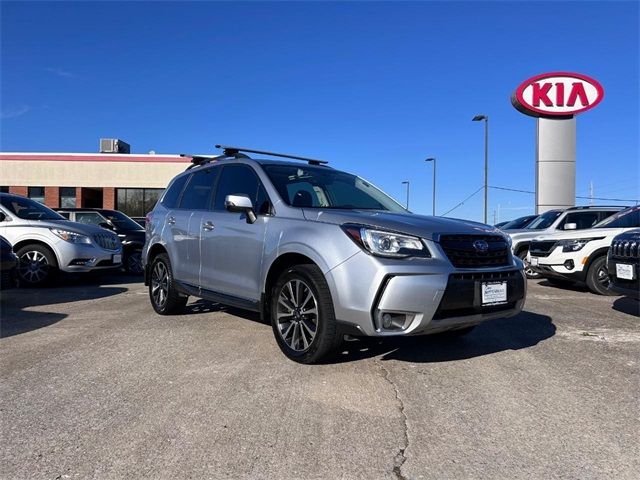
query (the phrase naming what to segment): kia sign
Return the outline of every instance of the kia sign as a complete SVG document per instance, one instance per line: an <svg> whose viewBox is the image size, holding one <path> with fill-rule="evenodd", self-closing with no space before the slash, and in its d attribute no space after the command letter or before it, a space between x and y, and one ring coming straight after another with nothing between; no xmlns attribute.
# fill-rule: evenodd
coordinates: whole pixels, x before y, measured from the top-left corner
<svg viewBox="0 0 640 480"><path fill-rule="evenodd" d="M512 103L516 109L528 115L536 117L563 117L567 118L595 107L604 98L604 91L599 82L592 78L581 74L565 72L554 72L539 75L531 78L520 84L512 96Z"/></svg>

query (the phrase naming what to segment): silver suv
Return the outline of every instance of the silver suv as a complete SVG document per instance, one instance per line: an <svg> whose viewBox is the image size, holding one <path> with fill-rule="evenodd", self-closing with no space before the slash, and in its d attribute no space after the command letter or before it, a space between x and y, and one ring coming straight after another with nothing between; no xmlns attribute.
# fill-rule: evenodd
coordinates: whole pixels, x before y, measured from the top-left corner
<svg viewBox="0 0 640 480"><path fill-rule="evenodd" d="M303 364L318 361L336 350L345 336L378 336L417 335L451 331L454 335L466 333L484 320L515 316L524 306L526 286L522 262L511 254L508 238L496 228L473 222L414 215L363 178L330 168L320 161L299 158L307 163L249 158L243 151L277 157L285 155L223 146L225 155L207 158L193 157L194 165L173 180L147 219L147 234L143 257L151 304L158 314L172 314L184 307L190 295L258 312L271 323L279 347L290 358Z"/></svg>
<svg viewBox="0 0 640 480"><path fill-rule="evenodd" d="M22 283L32 286L42 285L51 281L59 271L70 272L86 272L119 267L122 262L122 246L117 235L102 228L71 222L47 207L31 199L17 195L0 193L0 235L6 238L12 245L20 260L18 274Z"/></svg>

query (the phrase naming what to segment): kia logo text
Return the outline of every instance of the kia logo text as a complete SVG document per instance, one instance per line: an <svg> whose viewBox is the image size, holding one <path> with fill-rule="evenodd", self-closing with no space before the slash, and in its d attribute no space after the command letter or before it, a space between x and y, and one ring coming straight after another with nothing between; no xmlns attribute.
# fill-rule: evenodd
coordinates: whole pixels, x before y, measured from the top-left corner
<svg viewBox="0 0 640 480"><path fill-rule="evenodd" d="M581 74L564 72L557 72L544 74L531 78L520 84L512 97L512 103L518 110L528 115L539 117L569 117L575 114L591 109L601 102L604 96L604 91L599 82L594 79Z"/></svg>

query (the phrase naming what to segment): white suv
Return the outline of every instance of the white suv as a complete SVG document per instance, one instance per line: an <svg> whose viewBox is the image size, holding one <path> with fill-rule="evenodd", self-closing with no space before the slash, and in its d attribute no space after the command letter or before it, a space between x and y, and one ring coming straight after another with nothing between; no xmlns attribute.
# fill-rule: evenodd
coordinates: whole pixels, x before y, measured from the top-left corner
<svg viewBox="0 0 640 480"><path fill-rule="evenodd" d="M608 288L610 280L606 264L607 253L614 238L619 234L632 229L640 227L640 207L636 206L624 210L606 219L589 229L577 231L566 231L542 236L535 239L530 243L527 261L533 270L553 283L559 284L572 282L585 283L592 292L603 295L617 295Z"/></svg>

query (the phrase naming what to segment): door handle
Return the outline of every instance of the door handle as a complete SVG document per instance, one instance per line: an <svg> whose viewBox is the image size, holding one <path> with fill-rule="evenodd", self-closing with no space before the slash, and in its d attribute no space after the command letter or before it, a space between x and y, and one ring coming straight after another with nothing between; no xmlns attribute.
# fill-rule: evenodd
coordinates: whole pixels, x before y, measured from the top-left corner
<svg viewBox="0 0 640 480"><path fill-rule="evenodd" d="M167 223L170 225L174 225L176 222L175 217L170 217L167 219Z"/></svg>
<svg viewBox="0 0 640 480"><path fill-rule="evenodd" d="M202 225L203 230L208 231L210 231L214 229L214 224L210 221L206 221L208 222L204 222Z"/></svg>

